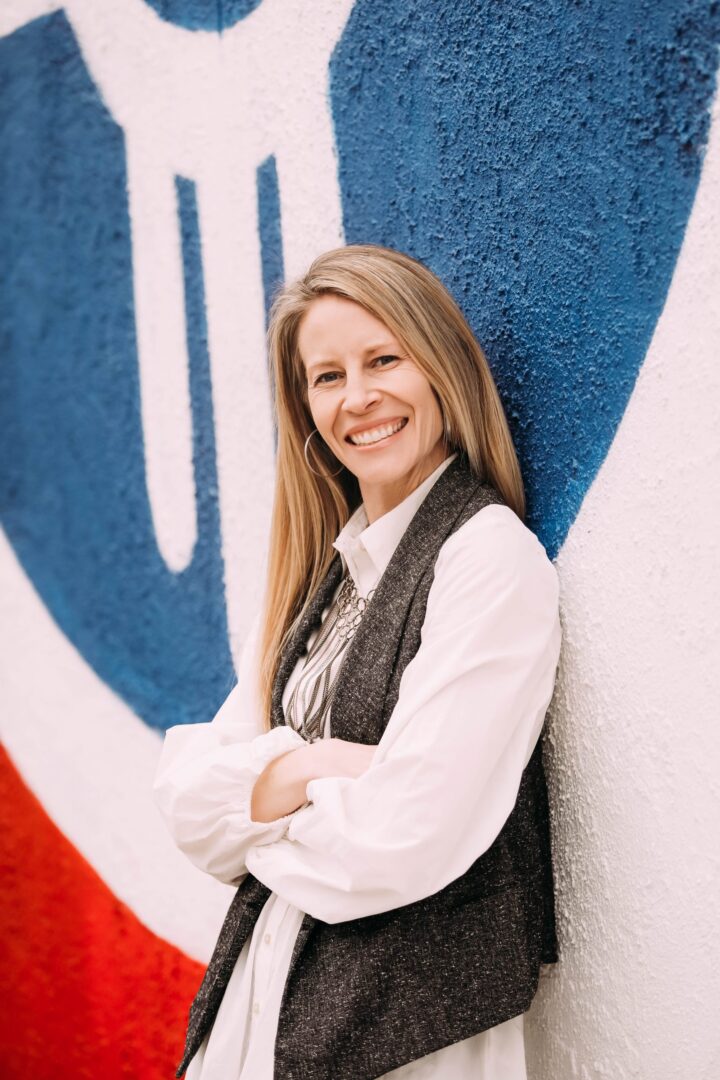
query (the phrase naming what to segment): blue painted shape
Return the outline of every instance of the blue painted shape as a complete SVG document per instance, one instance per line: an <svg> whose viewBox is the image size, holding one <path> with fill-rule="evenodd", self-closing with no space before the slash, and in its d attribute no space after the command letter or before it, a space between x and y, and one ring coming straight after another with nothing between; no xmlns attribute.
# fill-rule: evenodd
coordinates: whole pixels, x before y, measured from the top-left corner
<svg viewBox="0 0 720 1080"><path fill-rule="evenodd" d="M269 155L256 170L258 214L258 225L260 241L263 291L265 312L265 324L267 329L270 308L276 291L281 287L285 277L282 236L280 195L275 155ZM274 409L272 415L274 446L277 450L277 424ZM268 363L271 386L273 385L273 373Z"/></svg>
<svg viewBox="0 0 720 1080"><path fill-rule="evenodd" d="M260 5L261 0L144 0L163 20L192 31L200 30L220 32L231 27L244 18Z"/></svg>
<svg viewBox="0 0 720 1080"><path fill-rule="evenodd" d="M530 524L555 556L605 455L624 411L664 302L698 182L720 39L720 5L689 0L593 0L579 5L564 2L478 4L473 0L438 5L434 0L358 0L331 61L331 91L347 242L377 242L401 249L425 261L452 290L488 355L508 413L526 481Z"/></svg>
<svg viewBox="0 0 720 1080"><path fill-rule="evenodd" d="M555 555L617 428L662 306L697 185L715 75L718 5L665 0L626 6L614 0L569 6L550 0L545 5L408 2L377 5L359 0L331 63L332 97L347 240L382 242L420 256L450 285L488 352L510 416L527 483L531 524ZM199 537L191 565L179 576L168 572L155 547L144 477L123 136L100 102L64 15L56 12L0 41L0 248L5 269L0 302L0 518L19 558L58 624L103 678L155 727L210 718L234 679L227 645L200 245L193 184L177 178L178 211L183 243ZM283 270L276 168L270 158L257 171L265 304Z"/></svg>
<svg viewBox="0 0 720 1080"><path fill-rule="evenodd" d="M282 285L284 278L284 268L279 187L275 155L269 155L256 170L257 180L258 223L261 251L262 277L266 322L267 327L270 306L276 290Z"/></svg>
<svg viewBox="0 0 720 1080"><path fill-rule="evenodd" d="M193 418L193 455L198 491L199 538L190 566L180 574L169 573L156 548L145 483L134 316L124 140L92 85L65 15L57 13L28 25L0 42L0 248L5 269L0 304L0 519L18 556L60 628L106 681L152 726L210 719L234 679L228 644L219 533L212 419L197 218L191 184L177 181L186 279Z"/></svg>

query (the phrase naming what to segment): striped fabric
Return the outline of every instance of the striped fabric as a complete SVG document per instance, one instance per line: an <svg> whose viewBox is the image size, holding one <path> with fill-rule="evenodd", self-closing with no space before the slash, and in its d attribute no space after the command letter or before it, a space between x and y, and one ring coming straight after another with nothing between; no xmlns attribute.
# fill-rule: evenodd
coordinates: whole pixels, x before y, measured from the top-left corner
<svg viewBox="0 0 720 1080"><path fill-rule="evenodd" d="M350 574L346 573L315 637L310 643L305 663L287 705L286 721L308 741L313 742L329 733L329 715L345 651L360 622L373 590L365 597L361 597Z"/></svg>

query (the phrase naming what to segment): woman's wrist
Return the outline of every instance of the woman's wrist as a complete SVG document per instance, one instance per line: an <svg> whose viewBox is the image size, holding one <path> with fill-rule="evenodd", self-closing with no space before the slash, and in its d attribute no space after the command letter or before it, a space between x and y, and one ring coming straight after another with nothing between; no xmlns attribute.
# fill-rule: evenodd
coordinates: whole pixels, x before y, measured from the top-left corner
<svg viewBox="0 0 720 1080"><path fill-rule="evenodd" d="M377 747L362 744L358 744L335 738L325 738L313 743L308 743L278 756L268 763L255 783L251 798L251 820L266 823L295 812L307 801L307 785L312 780L330 777L358 778L370 765Z"/></svg>
<svg viewBox="0 0 720 1080"><path fill-rule="evenodd" d="M312 777L309 772L310 760L306 751L310 749L309 744L287 752L278 756L268 763L256 780L251 797L250 816L253 821L264 823L270 822L293 812L306 802L306 785Z"/></svg>

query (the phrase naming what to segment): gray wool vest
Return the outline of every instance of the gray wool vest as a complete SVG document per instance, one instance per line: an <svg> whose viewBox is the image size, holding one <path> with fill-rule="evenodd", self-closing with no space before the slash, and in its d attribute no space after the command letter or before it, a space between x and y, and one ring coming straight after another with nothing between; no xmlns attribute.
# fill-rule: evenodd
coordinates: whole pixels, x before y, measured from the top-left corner
<svg viewBox="0 0 720 1080"><path fill-rule="evenodd" d="M541 964L557 960L547 797L540 740L523 774L515 806L496 840L462 876L428 898L387 912L331 925L305 914L296 942L281 1004L275 1050L274 1080L368 1080L526 1012L536 991ZM503 502L496 490L476 479L460 456L439 477L414 515L381 579L345 655L332 708L331 728L335 737L367 744L378 744L398 697L401 674L419 648L427 601L440 548L454 531L489 504ZM207 971L190 1010L185 1054L176 1076L181 1077L214 1020L238 956L271 891L249 873L233 898ZM273 691L272 726L284 723L282 696L286 682L341 579L342 561L336 556L282 657Z"/></svg>

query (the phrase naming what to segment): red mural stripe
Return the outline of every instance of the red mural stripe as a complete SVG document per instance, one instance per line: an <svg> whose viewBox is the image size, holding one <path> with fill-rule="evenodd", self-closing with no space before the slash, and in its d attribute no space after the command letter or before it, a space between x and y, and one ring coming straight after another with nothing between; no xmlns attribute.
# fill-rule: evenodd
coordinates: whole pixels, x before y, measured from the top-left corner
<svg viewBox="0 0 720 1080"><path fill-rule="evenodd" d="M128 1077L134 1080L169 1080L181 1055L187 1009L202 976L203 967L144 927L131 910L117 898L50 819L41 804L27 788L4 749L0 745L0 872L2 883L0 954L3 990L0 1014L0 1055L3 1080Z"/></svg>

